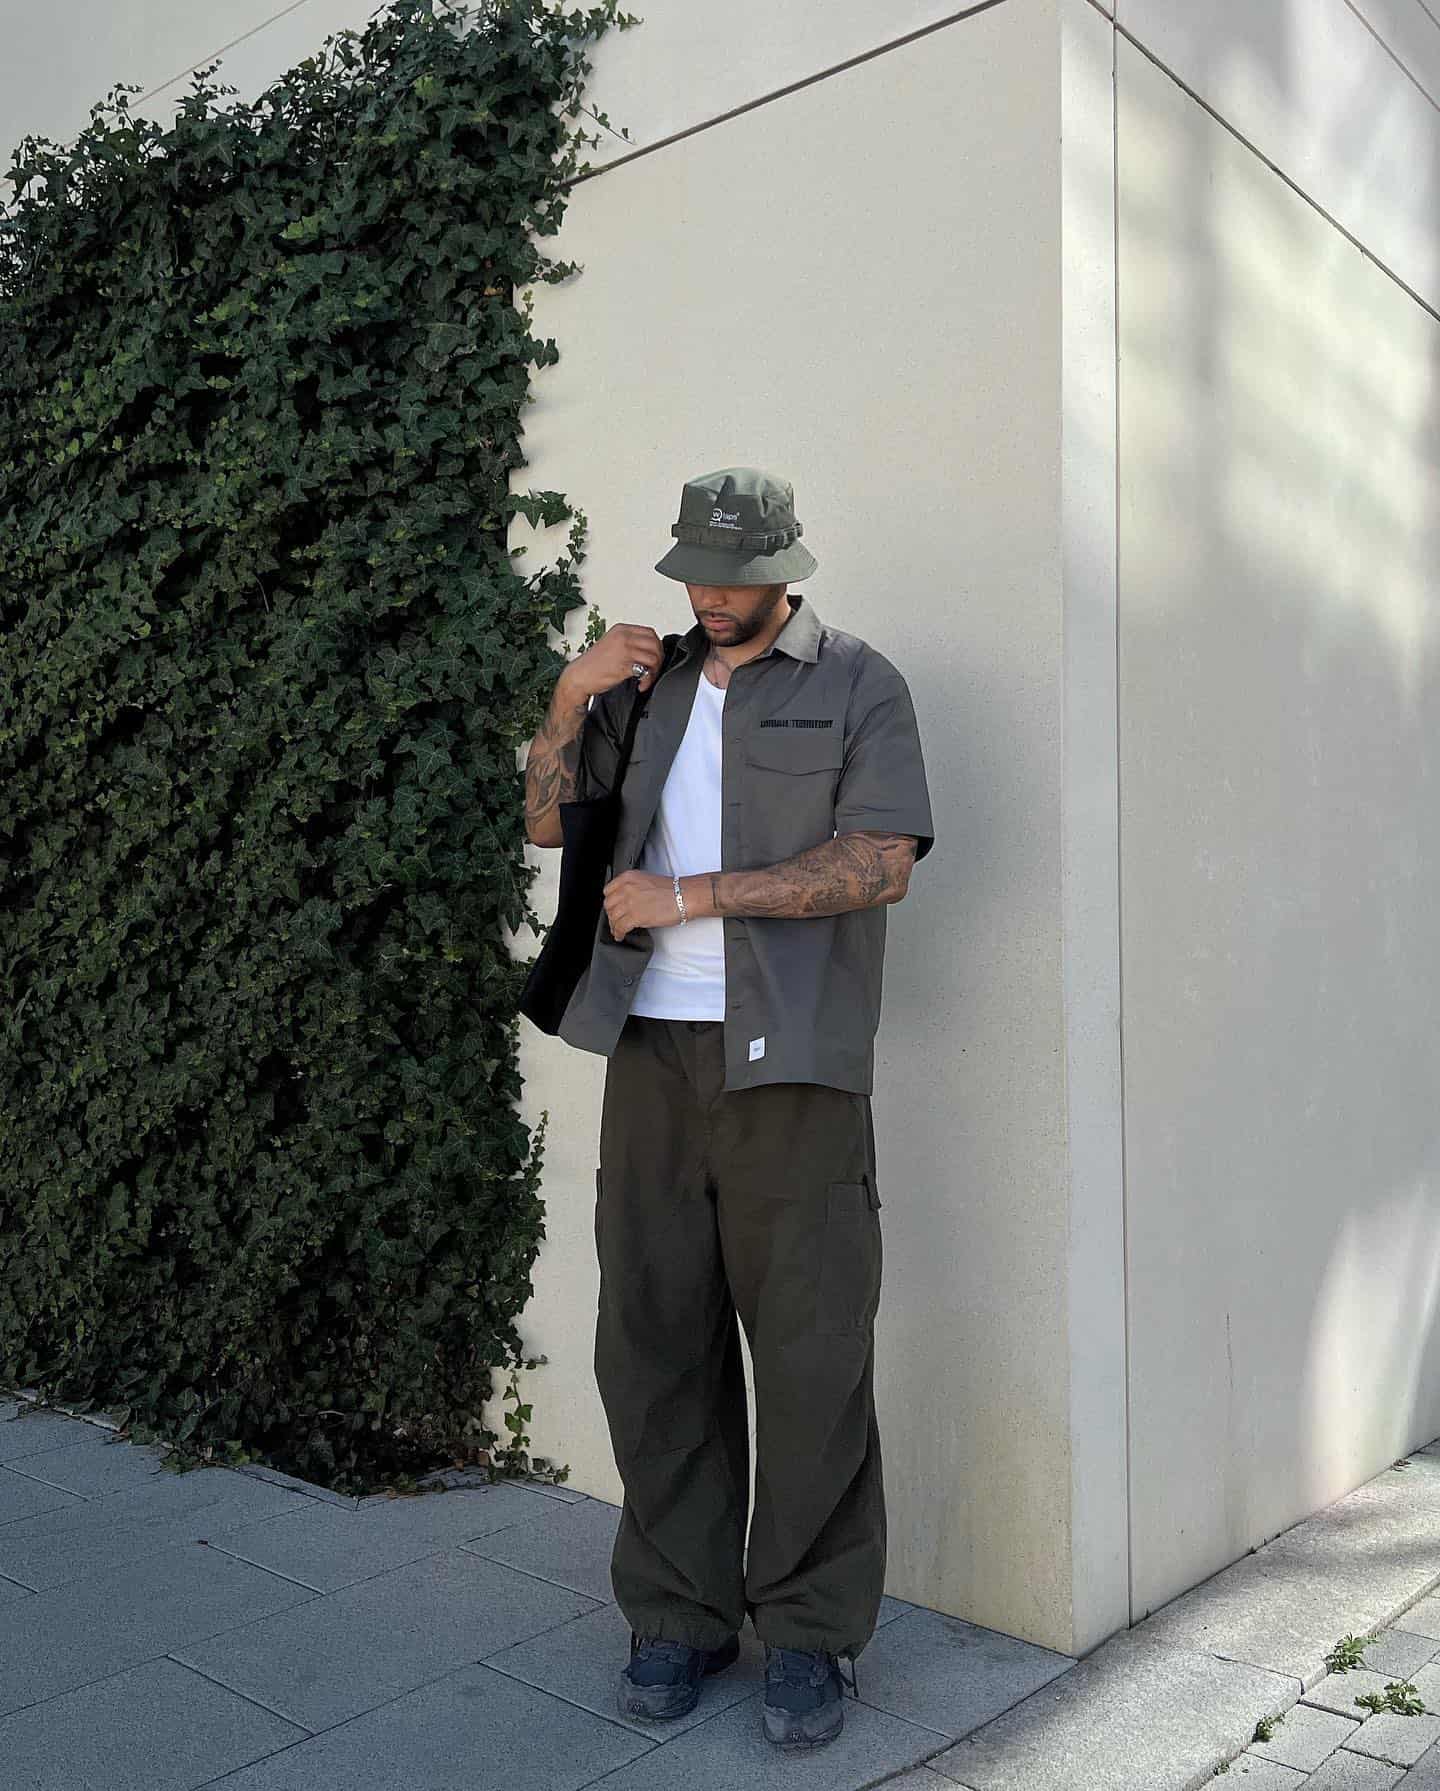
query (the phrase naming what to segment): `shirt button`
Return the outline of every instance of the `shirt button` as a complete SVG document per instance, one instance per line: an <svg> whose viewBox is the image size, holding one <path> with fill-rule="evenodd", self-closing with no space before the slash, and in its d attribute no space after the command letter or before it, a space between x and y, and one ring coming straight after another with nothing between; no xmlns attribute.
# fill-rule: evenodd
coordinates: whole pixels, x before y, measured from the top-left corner
<svg viewBox="0 0 1440 1791"><path fill-rule="evenodd" d="M628 986L633 985L637 979L635 975L626 975L623 980L625 985Z"/></svg>

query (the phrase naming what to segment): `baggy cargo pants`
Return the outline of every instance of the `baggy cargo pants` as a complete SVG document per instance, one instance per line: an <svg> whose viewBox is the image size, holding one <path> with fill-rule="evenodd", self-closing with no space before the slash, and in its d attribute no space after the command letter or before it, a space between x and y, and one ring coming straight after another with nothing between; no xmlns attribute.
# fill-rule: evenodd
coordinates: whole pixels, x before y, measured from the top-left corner
<svg viewBox="0 0 1440 1791"><path fill-rule="evenodd" d="M882 1254L870 1096L825 1085L789 1081L724 1092L723 1023L630 1015L606 1064L594 1229L601 1273L594 1365L625 1497L611 1565L615 1600L635 1632L713 1648L739 1630L748 1611L759 1638L773 1645L857 1655L873 1634L885 1578L886 1518L873 1384L873 1331L881 1284ZM756 1401L756 1480L746 1559L745 1529L750 1500L747 1408L738 1322L750 1345Z"/></svg>

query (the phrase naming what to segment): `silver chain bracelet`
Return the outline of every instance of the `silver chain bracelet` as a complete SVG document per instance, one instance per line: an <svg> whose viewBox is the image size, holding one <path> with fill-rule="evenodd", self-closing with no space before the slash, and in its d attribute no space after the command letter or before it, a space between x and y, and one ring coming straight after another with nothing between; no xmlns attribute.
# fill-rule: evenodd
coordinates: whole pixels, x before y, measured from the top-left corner
<svg viewBox="0 0 1440 1791"><path fill-rule="evenodd" d="M680 886L680 877L676 874L673 878L675 900L681 916L680 925L685 925L688 921L685 911L684 901Z"/></svg>

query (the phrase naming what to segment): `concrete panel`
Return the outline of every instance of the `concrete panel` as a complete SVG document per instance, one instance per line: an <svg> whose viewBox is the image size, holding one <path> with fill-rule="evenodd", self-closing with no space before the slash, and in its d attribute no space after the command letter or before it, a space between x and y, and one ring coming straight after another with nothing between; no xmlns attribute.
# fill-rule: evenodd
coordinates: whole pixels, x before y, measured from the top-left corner
<svg viewBox="0 0 1440 1791"><path fill-rule="evenodd" d="M222 66L210 79L234 87L241 98L252 101L269 83L305 57L318 52L326 36L344 29L360 30L375 7L364 0L180 0L59 0L52 6L7 5L3 21L5 56L0 62L0 158L7 167L11 151L27 132L68 143L87 122L90 109L119 82L140 86L142 93L129 95L132 113L168 124L192 84L188 71L221 58ZM9 192L9 183L0 178L0 194Z"/></svg>
<svg viewBox="0 0 1440 1791"><path fill-rule="evenodd" d="M1440 105L1440 17L1429 0L1350 0L1351 6L1394 59L1400 70L1436 103Z"/></svg>
<svg viewBox="0 0 1440 1791"><path fill-rule="evenodd" d="M728 0L723 8L682 0L627 0L623 8L644 21L627 32L613 30L591 50L583 127L603 140L588 156L595 168L749 106L951 20L1011 0L973 0L968 8L943 0L813 0L802 7L776 7L771 0ZM143 88L131 98L134 111L168 121L190 84L189 70L222 58L217 78L247 100L341 29L360 31L378 7L362 0L131 0L62 0L55 8L9 7L4 22L7 58L0 68L0 115L4 156L29 131L68 141L85 125L91 105L120 80ZM611 123L608 131L596 121L603 112Z"/></svg>
<svg viewBox="0 0 1440 1791"><path fill-rule="evenodd" d="M1014 0L581 183L548 254L582 263L579 277L534 291L537 333L556 340L562 359L538 376L515 489L562 489L590 520L585 588L607 619L681 630L694 620L684 588L655 574L685 477L718 466L753 462L790 476L819 571L802 587L823 619L872 641L906 672L924 735L938 843L891 919L874 1107L886 1233L886 1288L880 1313L878 1395L890 1500L891 1592L1055 1648L1071 1643L1069 1330L1060 917L1061 840L1058 45L1053 0ZM522 1028L527 1121L547 1112L547 1237L525 1323L528 1344L551 1359L525 1380L535 1448L570 1461L577 1486L613 1501L621 1497L593 1381L593 1176L605 1061ZM727 217L772 206L776 168L787 170L784 226L717 237L710 195L723 190ZM536 534L521 520L510 538L535 566L565 548L563 529ZM538 851L537 910L552 913L559 853ZM858 130L860 119L904 119L905 129Z"/></svg>
<svg viewBox="0 0 1440 1791"><path fill-rule="evenodd" d="M776 5L773 0L727 0L724 6L696 4L696 0L624 0L621 10L642 16L645 23L624 33L613 31L592 50L586 105L593 114L605 114L614 132L627 129L631 142L614 135L590 152L593 166L603 167L641 147L650 146L840 69L858 58L886 52L926 32L1013 0L910 0L806 0L804 5ZM855 127L862 128L874 115L856 114ZM597 129L593 115L585 129Z"/></svg>
<svg viewBox="0 0 1440 1791"><path fill-rule="evenodd" d="M1246 0L1116 0L1117 23L1314 202L1432 307L1440 306L1440 21L1418 0Z"/></svg>
<svg viewBox="0 0 1440 1791"><path fill-rule="evenodd" d="M1440 1424L1440 1169L1437 882L1440 877L1440 491L1440 325L1129 43L1119 43L1122 931L1135 1619L1375 1474ZM1426 185L1434 168L1414 166L1406 191Z"/></svg>
<svg viewBox="0 0 1440 1791"><path fill-rule="evenodd" d="M1116 667L1115 154L1113 89L1114 31L1087 0L1067 0L1059 7L1063 221L1062 266L1061 514L1064 591L1062 889L1070 1253L1068 1269L1071 1522L1073 1622L1066 1653L1084 1653L1128 1621L1123 1195L1118 854L1119 819Z"/></svg>

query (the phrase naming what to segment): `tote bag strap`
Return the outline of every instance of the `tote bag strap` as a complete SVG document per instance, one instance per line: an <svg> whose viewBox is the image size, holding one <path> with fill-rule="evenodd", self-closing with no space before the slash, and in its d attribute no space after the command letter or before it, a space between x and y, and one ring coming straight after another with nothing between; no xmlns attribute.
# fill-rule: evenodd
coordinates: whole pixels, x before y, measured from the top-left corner
<svg viewBox="0 0 1440 1791"><path fill-rule="evenodd" d="M650 695L667 669L676 643L680 638L679 634L671 634L663 637L662 663L654 683L642 698L638 690L638 679L632 680L636 687L635 695L627 721L615 770L612 794L619 791L630 759L639 718Z"/></svg>

